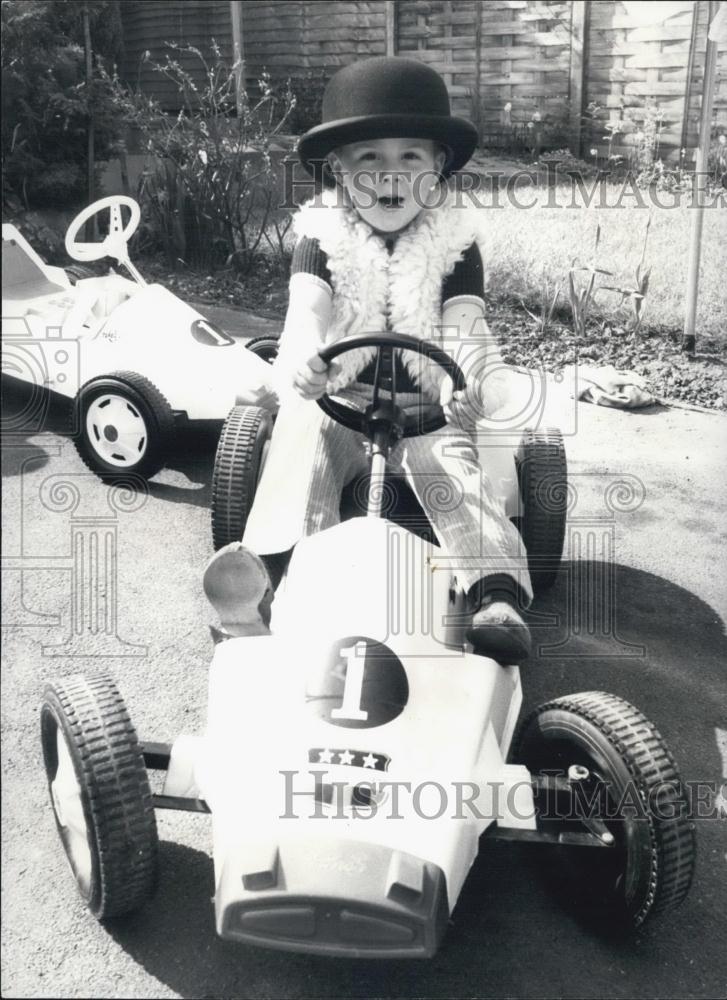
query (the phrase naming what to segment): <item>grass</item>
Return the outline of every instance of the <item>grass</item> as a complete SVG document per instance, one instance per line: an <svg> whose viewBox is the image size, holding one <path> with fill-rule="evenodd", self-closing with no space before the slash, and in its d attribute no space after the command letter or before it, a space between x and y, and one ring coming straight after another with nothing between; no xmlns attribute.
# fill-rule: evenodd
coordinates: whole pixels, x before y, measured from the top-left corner
<svg viewBox="0 0 727 1000"><path fill-rule="evenodd" d="M593 263L613 273L611 277L600 276L598 284L634 289L637 268L642 256L647 221L651 219L643 265L651 270L648 292L643 305L643 328L678 333L683 329L690 230L693 214L685 194L675 208L662 208L652 203L647 190L639 193L647 207L638 207L629 187L621 198L622 207L615 207L623 190L622 184L604 184L602 193L587 208L582 198L574 198L569 185L518 187L516 198L523 205L538 201L534 208L520 208L501 190L496 202L492 195L477 195L482 214L482 247L487 277L487 296L492 301L509 300L538 314L542 306L543 288L561 286L559 318L570 321L567 291L570 267ZM697 335L704 349L708 344L718 349L727 346L727 285L723 277L727 239L727 204L723 193L722 203L704 211L697 321ZM615 291L597 291L592 310L593 319L625 325L632 309ZM295 239L291 226L284 239L285 248L292 253ZM601 234L596 261L592 259L596 230L600 221ZM661 191L658 198L667 206L676 198Z"/></svg>
<svg viewBox="0 0 727 1000"><path fill-rule="evenodd" d="M522 301L537 312L541 305L543 280L565 287L574 259L578 265L592 262L614 274L599 283L633 289L636 269L642 254L647 220L651 217L644 265L651 268L650 284L644 305L644 327L680 331L684 322L688 248L693 212L686 203L670 209L655 207L643 208L635 206L632 199L624 199L625 207L615 208L620 187L610 184L605 195L606 207L549 207L548 201L564 206L571 204L570 189L564 186L550 191L542 187L525 189L517 196L524 205L538 198L536 207L527 210L516 207L501 193L500 208L483 207L484 250L488 298ZM727 344L727 287L724 279L727 238L727 212L723 206L705 209L702 241L697 326L698 339L723 347ZM621 307L621 297L615 292L598 291L593 311L595 316L624 324L628 315L628 305ZM596 229L600 221L601 235L596 261L592 261ZM669 196L661 195L663 201L670 203Z"/></svg>

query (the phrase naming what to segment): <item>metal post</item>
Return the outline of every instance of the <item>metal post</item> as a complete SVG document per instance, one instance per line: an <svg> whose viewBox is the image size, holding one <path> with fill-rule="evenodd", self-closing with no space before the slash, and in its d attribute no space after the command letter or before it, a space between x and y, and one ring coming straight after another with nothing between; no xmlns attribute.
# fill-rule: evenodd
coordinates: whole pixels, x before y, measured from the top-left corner
<svg viewBox="0 0 727 1000"><path fill-rule="evenodd" d="M710 142L711 121L716 74L717 56L717 41L710 33L708 36L703 86L699 140L695 172L694 194L697 200L693 212L688 261L684 330L681 349L690 354L694 354L696 345L695 333L704 203L707 190L707 179ZM716 3L710 1L710 23L718 7Z"/></svg>
<svg viewBox="0 0 727 1000"><path fill-rule="evenodd" d="M236 108L238 119L242 114L244 89L245 91L245 72L243 38L242 17L242 0L230 0L233 55L236 90Z"/></svg>
<svg viewBox="0 0 727 1000"><path fill-rule="evenodd" d="M570 149L574 156L580 156L582 148L582 121L584 98L584 71L586 63L586 53L588 22L588 7L585 0L578 0L571 5L571 30L570 53L569 90L570 107L569 114Z"/></svg>

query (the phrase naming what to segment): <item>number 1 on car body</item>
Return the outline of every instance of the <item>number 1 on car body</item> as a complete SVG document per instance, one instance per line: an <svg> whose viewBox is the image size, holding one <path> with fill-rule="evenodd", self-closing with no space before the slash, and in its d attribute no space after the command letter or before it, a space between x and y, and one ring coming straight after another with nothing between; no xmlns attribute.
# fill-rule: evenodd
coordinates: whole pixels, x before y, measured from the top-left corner
<svg viewBox="0 0 727 1000"><path fill-rule="evenodd" d="M346 660L346 671L343 698L341 706L331 711L331 718L364 721L368 719L368 712L360 708L364 672L365 668L367 646L365 642L359 641L353 646L345 647L340 650L340 655Z"/></svg>

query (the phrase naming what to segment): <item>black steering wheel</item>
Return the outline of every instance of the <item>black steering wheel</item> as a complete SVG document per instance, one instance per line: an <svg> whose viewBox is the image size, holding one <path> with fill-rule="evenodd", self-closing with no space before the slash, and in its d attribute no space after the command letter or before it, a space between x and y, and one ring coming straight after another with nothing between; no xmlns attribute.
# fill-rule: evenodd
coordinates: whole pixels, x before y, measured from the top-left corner
<svg viewBox="0 0 727 1000"><path fill-rule="evenodd" d="M411 350L437 363L452 380L455 392L466 388L466 378L457 363L439 346L412 336L386 332L351 336L326 347L319 352L320 359L327 365L344 353L366 347L378 347L378 353L371 405L362 411L341 401L332 399L327 392L316 401L328 416L349 429L372 436L374 428L382 422L389 424L396 437L412 437L436 431L445 426L446 420L442 407L436 404L425 404L434 413L425 416L423 403L418 414L408 415L395 405L396 390L394 372L394 349ZM378 400L381 387L391 392L391 402Z"/></svg>

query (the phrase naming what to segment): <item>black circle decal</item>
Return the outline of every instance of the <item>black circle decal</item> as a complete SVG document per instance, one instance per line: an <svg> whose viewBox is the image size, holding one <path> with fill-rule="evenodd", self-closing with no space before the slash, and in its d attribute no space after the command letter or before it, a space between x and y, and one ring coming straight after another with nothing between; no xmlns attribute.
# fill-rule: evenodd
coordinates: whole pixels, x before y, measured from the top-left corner
<svg viewBox="0 0 727 1000"><path fill-rule="evenodd" d="M207 346L220 347L234 344L234 340L227 334L220 327L206 319L195 319L190 329L195 340Z"/></svg>
<svg viewBox="0 0 727 1000"><path fill-rule="evenodd" d="M365 636L346 636L333 643L318 676L308 682L306 698L309 708L318 717L336 726L355 729L376 728L396 718L403 710L408 701L409 687L406 672L400 660L388 646Z"/></svg>

